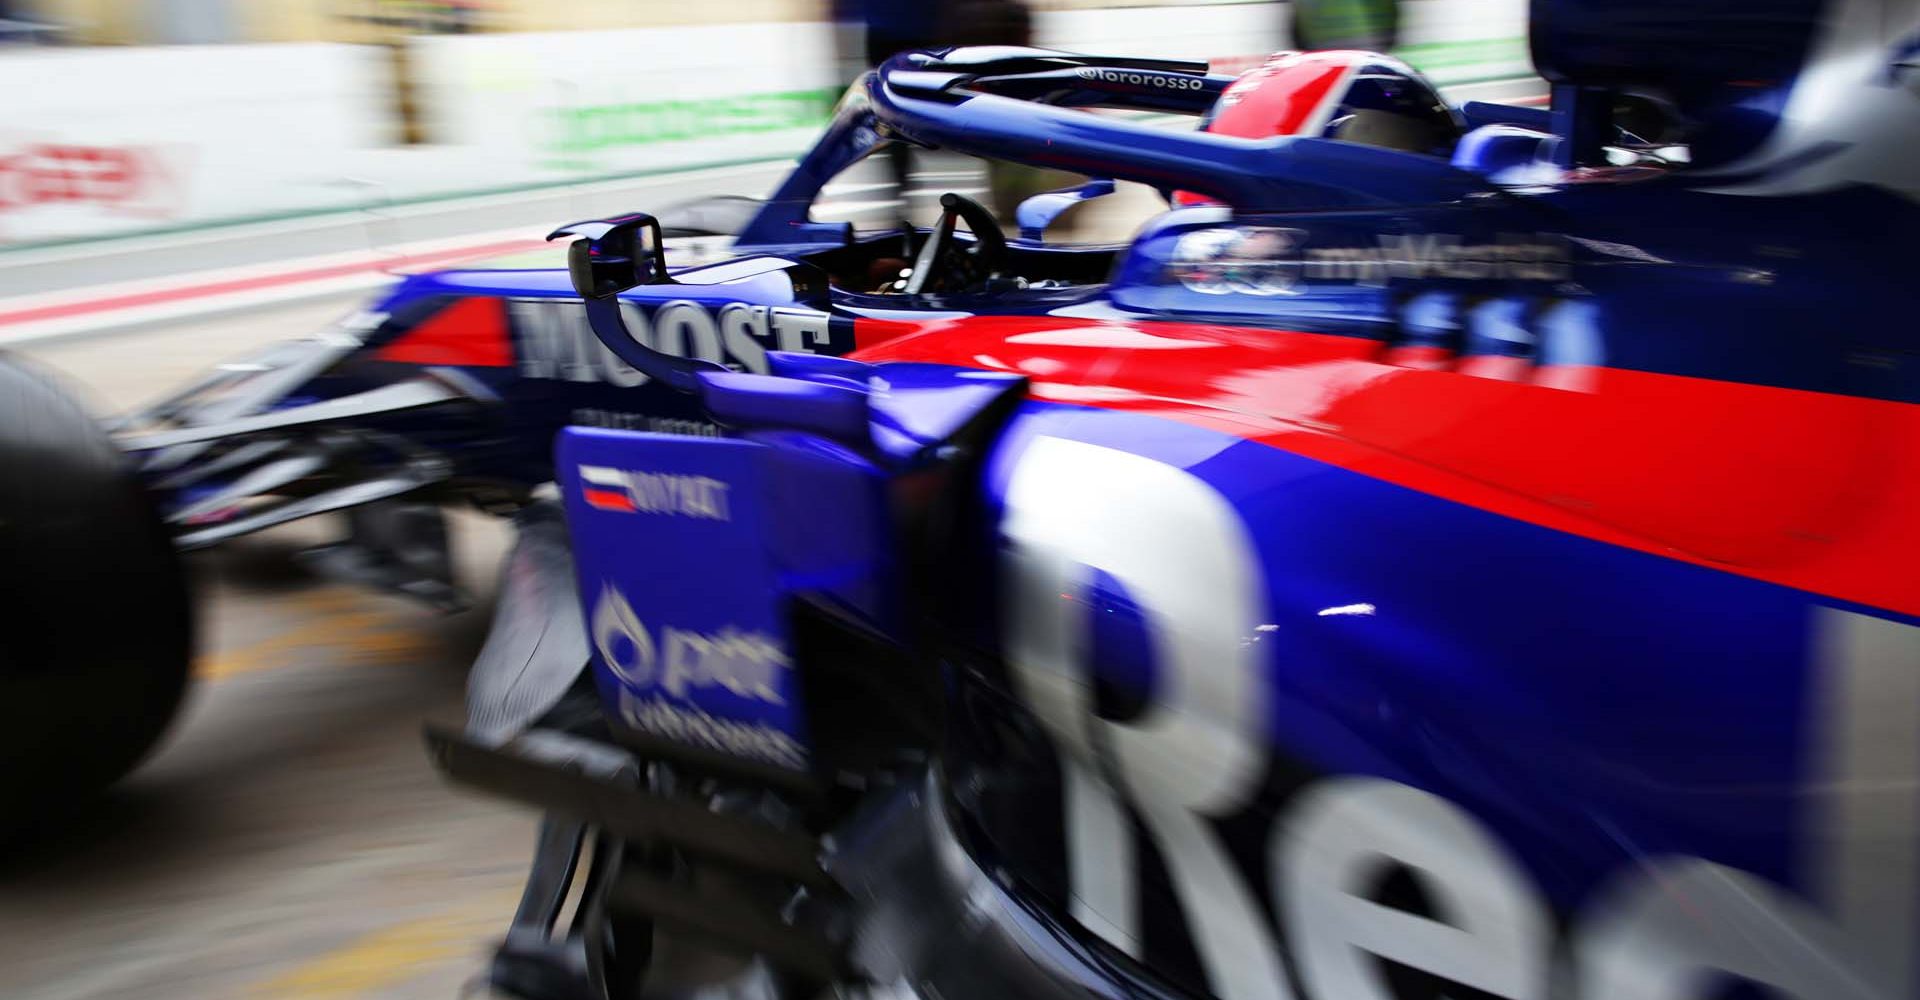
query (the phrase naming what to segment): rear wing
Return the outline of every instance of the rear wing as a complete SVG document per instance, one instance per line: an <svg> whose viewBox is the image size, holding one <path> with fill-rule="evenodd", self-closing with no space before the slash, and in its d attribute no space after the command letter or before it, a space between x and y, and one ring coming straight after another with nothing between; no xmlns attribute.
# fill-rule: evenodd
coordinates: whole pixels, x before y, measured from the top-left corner
<svg viewBox="0 0 1920 1000"><path fill-rule="evenodd" d="M1244 211L1265 211L1426 204L1449 201L1489 190L1487 182L1440 160L1323 139L1296 137L1251 140L1194 131L1173 131L1120 117L1084 114L1087 107L1204 115L1232 81L1198 63L1085 55L1020 47L974 47L898 54L854 86L822 138L739 235L741 245L766 246L845 242L850 236L846 223L813 223L807 211L822 187L852 163L890 142L902 141L996 159L1205 194Z"/></svg>

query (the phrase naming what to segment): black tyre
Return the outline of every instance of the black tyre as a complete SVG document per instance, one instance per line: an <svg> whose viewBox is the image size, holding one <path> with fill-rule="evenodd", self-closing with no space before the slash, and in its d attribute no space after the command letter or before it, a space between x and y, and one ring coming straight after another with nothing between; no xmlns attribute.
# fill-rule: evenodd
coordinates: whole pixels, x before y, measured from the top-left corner
<svg viewBox="0 0 1920 1000"><path fill-rule="evenodd" d="M192 650L191 599L184 568L154 507L123 456L80 404L46 375L0 354L0 835L34 825L95 794L130 770L154 745L179 707L189 678Z"/></svg>

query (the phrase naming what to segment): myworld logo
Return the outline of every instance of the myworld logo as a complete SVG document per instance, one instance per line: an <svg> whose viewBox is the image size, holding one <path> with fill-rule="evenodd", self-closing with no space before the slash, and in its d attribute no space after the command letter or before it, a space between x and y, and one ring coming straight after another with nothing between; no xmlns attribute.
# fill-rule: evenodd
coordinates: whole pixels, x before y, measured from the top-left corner
<svg viewBox="0 0 1920 1000"><path fill-rule="evenodd" d="M1209 294L1292 295L1306 293L1308 283L1317 282L1383 287L1393 280L1427 280L1561 282L1571 278L1571 258L1564 238L1553 234L1503 234L1492 241L1474 242L1455 234L1379 234L1372 244L1319 246L1310 243L1312 234L1302 229L1260 226L1202 228L1180 236L1167 272L1190 290Z"/></svg>
<svg viewBox="0 0 1920 1000"><path fill-rule="evenodd" d="M1412 234L1408 235L1381 235L1374 246L1307 248L1303 253L1308 279L1354 282L1369 285L1384 285L1390 278L1413 279L1494 280L1556 282L1571 278L1569 254L1563 239L1545 234L1503 236L1493 242L1474 243L1450 234Z"/></svg>

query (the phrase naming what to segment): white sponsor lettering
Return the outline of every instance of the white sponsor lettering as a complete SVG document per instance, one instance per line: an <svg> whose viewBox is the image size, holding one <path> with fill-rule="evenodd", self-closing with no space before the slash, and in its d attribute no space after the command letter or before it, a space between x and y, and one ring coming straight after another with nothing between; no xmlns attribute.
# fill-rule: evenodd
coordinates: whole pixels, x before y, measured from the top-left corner
<svg viewBox="0 0 1920 1000"><path fill-rule="evenodd" d="M1176 90L1202 90L1205 81L1195 76L1128 71L1100 68L1081 68L1076 74L1084 79Z"/></svg>
<svg viewBox="0 0 1920 1000"><path fill-rule="evenodd" d="M736 303L723 307L718 316L718 327L723 338L726 352L746 371L760 373L768 371L765 342L769 339L769 309ZM822 314L820 326L825 329L825 318Z"/></svg>
<svg viewBox="0 0 1920 1000"><path fill-rule="evenodd" d="M1810 900L1754 875L1693 856L1634 858L1573 915L1563 942L1538 884L1498 835L1457 803L1380 777L1331 777L1297 793L1266 835L1270 900L1289 941L1284 955L1254 886L1227 854L1207 818L1237 813L1256 791L1263 763L1264 673L1253 643L1266 590L1238 511L1207 483L1179 469L1114 449L1042 436L1022 455L1008 488L1006 522L1008 656L1023 695L1063 749L1071 906L1079 923L1129 953L1139 955L1138 875L1126 815L1134 814L1160 850L1214 993L1226 1000L1287 1000L1295 981L1318 1000L1393 1000L1380 958L1492 994L1524 1000L1558 994L1583 1000L1705 1000L1734 979L1752 980L1798 1000L1911 996L1920 870L1915 832L1920 796L1920 628L1855 613L1820 608L1808 788ZM1155 703L1136 720L1119 724L1093 714L1085 603L1067 599L1096 569L1117 578L1140 607L1156 662ZM1412 869L1434 903L1430 916L1382 905L1367 895L1385 863Z"/></svg>
<svg viewBox="0 0 1920 1000"><path fill-rule="evenodd" d="M1307 282L1334 282L1383 287L1391 280L1563 281L1571 278L1570 254L1563 239L1546 235L1503 236L1491 243L1469 243L1456 236L1441 234L1381 235L1377 246L1314 247L1306 245L1308 231L1280 227L1244 226L1192 230L1178 238L1167 271L1190 289L1207 294L1292 295L1308 291Z"/></svg>
<svg viewBox="0 0 1920 1000"><path fill-rule="evenodd" d="M722 359L719 331L713 316L702 305L689 301L675 301L660 306L653 316L653 336L651 346L660 352L678 357L691 357L717 361Z"/></svg>
<svg viewBox="0 0 1920 1000"><path fill-rule="evenodd" d="M1273 897L1281 902L1303 983L1316 997L1392 1000L1375 956L1434 973L1461 984L1504 997L1545 997L1549 975L1550 919L1545 900L1507 849L1463 810L1444 799L1390 780L1336 777L1316 784L1295 799L1284 822L1292 835L1271 840ZM1451 918L1446 923L1367 899L1368 885L1379 877L1381 859L1391 859L1420 873L1423 884L1440 894L1433 907Z"/></svg>
<svg viewBox="0 0 1920 1000"><path fill-rule="evenodd" d="M775 331L778 349L782 351L816 353L814 348L829 345L829 324L827 314L802 310L775 309L768 313Z"/></svg>
<svg viewBox="0 0 1920 1000"><path fill-rule="evenodd" d="M657 699L639 697L623 689L617 700L621 719L633 728L669 739L736 756L790 768L803 768L806 764L806 752L802 745L790 735L764 722L747 722L716 717L696 707L680 706Z"/></svg>
<svg viewBox="0 0 1920 1000"><path fill-rule="evenodd" d="M710 477L675 473L656 473L599 466L579 465L579 471L587 502L596 508L724 521L730 520L728 501L730 484Z"/></svg>
<svg viewBox="0 0 1920 1000"><path fill-rule="evenodd" d="M668 627L662 633L665 650L661 685L670 694L685 698L689 688L717 685L739 696L784 705L785 699L776 688L777 673L789 667L785 652L771 636L760 632L744 632L729 626L710 634Z"/></svg>
<svg viewBox="0 0 1920 1000"><path fill-rule="evenodd" d="M687 299L662 303L651 314L637 302L621 301L619 307L626 330L640 344L673 356L705 359L747 372L765 374L768 370L766 354L769 349L815 353L831 346L829 315L815 310L730 303L718 307L717 315L705 305ZM615 355L593 334L583 303L577 300L550 298L523 298L510 301L520 374L529 378L584 382L602 382L626 388L645 384L650 378Z"/></svg>
<svg viewBox="0 0 1920 1000"><path fill-rule="evenodd" d="M1164 856L1215 990L1225 1000L1283 1000L1290 995L1273 938L1251 885L1242 879L1206 819L1236 807L1256 786L1266 759L1259 732L1264 710L1255 649L1243 639L1255 632L1264 598L1251 540L1231 505L1203 481L1171 466L1127 452L1042 436L1021 456L1006 497L1008 654L1023 694L1063 747L1105 778L1077 793L1125 791ZM1092 712L1082 605L1059 597L1077 590L1096 568L1117 578L1158 626L1148 634L1157 663L1176 660L1147 715L1127 725L1100 719ZM1139 939L1136 911L1103 914L1119 948ZM1076 884L1075 899L1138 895L1127 883L1099 890ZM1076 837L1069 850L1105 852L1103 845ZM1130 869L1106 871L1099 878L1133 879ZM1075 825L1075 832L1098 832L1098 825ZM1180 524L1178 532L1151 527Z"/></svg>
<svg viewBox="0 0 1920 1000"><path fill-rule="evenodd" d="M1367 285L1382 285L1392 278L1419 280L1435 278L1462 280L1562 281L1571 279L1570 255L1563 241L1539 235L1532 237L1504 237L1493 243L1467 243L1457 236L1443 234L1381 235L1377 247L1308 248L1302 251L1306 277L1311 280L1349 281Z"/></svg>
<svg viewBox="0 0 1920 1000"><path fill-rule="evenodd" d="M590 620L595 645L607 665L628 687L640 691L655 689L685 701L704 688L720 688L742 698L778 705L787 704L781 688L791 664L781 642L767 633L728 626L711 633L668 626L661 629L658 641L635 613L622 592L610 582L604 586Z"/></svg>
<svg viewBox="0 0 1920 1000"><path fill-rule="evenodd" d="M646 414L590 408L575 409L570 415L569 422L574 425L629 430L638 430L683 436L706 437L725 437L725 433L718 425L704 421L650 416Z"/></svg>

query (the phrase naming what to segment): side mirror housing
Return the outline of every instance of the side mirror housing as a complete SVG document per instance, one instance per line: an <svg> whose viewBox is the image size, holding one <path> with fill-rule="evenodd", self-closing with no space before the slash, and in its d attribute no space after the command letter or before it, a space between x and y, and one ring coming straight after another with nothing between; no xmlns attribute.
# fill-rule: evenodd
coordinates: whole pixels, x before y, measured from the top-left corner
<svg viewBox="0 0 1920 1000"><path fill-rule="evenodd" d="M1043 240L1046 229L1062 215L1082 202L1110 195L1116 190L1112 179L1094 178L1077 187L1036 194L1023 201L1016 210L1016 219L1022 240L1036 243Z"/></svg>
<svg viewBox="0 0 1920 1000"><path fill-rule="evenodd" d="M569 249L569 273L576 293L582 297L592 331L616 357L681 392L698 393L700 372L725 372L723 365L697 358L682 358L658 352L636 339L626 327L615 296L642 284L673 284L666 270L661 225L652 215L639 213L607 219L583 221L559 228L548 236L549 241L564 236L576 237Z"/></svg>
<svg viewBox="0 0 1920 1000"><path fill-rule="evenodd" d="M561 227L548 236L549 241L565 236L577 237L569 248L568 267L573 286L578 294L590 301L606 300L625 290L641 285L671 283L666 267L661 226L657 219L644 212L609 219L584 221Z"/></svg>

